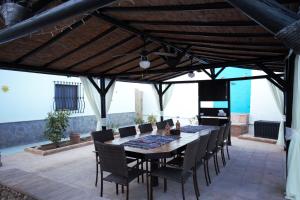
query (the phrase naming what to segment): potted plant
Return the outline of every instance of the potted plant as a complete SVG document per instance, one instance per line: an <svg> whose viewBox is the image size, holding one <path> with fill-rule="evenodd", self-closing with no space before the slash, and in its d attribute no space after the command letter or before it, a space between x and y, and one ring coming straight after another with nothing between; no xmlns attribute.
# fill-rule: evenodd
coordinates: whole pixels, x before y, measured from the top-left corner
<svg viewBox="0 0 300 200"><path fill-rule="evenodd" d="M156 118L157 117L152 114L148 116L148 122L152 124L153 125L155 125L157 121Z"/></svg>
<svg viewBox="0 0 300 200"><path fill-rule="evenodd" d="M69 117L70 113L67 111L54 111L56 112L52 112L48 113L48 115L46 123L46 129L44 133L46 138L52 142L54 145L55 143L55 147L58 148L60 143L61 139L64 138L64 133L69 124Z"/></svg>
<svg viewBox="0 0 300 200"><path fill-rule="evenodd" d="M137 116L135 119L135 121L136 125L140 125L144 123L144 121L142 117L141 116Z"/></svg>

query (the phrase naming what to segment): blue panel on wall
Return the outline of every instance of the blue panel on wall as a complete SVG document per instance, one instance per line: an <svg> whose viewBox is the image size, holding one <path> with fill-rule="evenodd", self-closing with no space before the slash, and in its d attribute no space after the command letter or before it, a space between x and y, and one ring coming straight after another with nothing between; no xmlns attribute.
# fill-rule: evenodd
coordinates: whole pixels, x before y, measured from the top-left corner
<svg viewBox="0 0 300 200"><path fill-rule="evenodd" d="M251 85L251 80L245 80L243 81L232 81L230 86L231 88L231 112L238 113L249 113L250 111L250 105ZM229 67L224 70L219 76L219 78L230 78L247 76L251 76L252 73L251 70L246 69L234 68ZM227 103L225 102L214 102L214 107L216 108L227 107Z"/></svg>

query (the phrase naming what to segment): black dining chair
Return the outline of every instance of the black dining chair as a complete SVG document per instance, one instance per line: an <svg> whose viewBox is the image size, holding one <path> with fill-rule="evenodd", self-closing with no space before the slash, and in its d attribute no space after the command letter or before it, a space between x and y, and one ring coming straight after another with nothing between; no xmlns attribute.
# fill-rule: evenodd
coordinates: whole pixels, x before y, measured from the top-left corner
<svg viewBox="0 0 300 200"><path fill-rule="evenodd" d="M190 176L194 177L193 178L194 192L195 190L196 197L198 200L199 195L197 179L195 170L195 166L198 146L199 144L199 139L196 140L188 144L186 148L185 153L183 164L181 168L176 168L168 166L163 164L163 166L150 172L151 181L150 182L150 196L152 200L153 194L153 188L151 183L152 181L153 176L163 178L167 180L170 180L179 183L181 183L182 196L183 200L185 200L184 185Z"/></svg>
<svg viewBox="0 0 300 200"><path fill-rule="evenodd" d="M200 138L197 152L196 163L196 169L202 165L203 164L204 171L207 187L209 184L207 172L208 169L207 162L204 162L204 157L205 159L207 147L210 136L210 131L209 131L206 133L202 134L199 138L199 140ZM181 167L183 166L184 154L181 155L183 156L178 156L166 163L168 164L168 165L176 167Z"/></svg>
<svg viewBox="0 0 300 200"><path fill-rule="evenodd" d="M135 126L130 126L126 127L120 128L119 129L120 138L122 138L136 135L137 134ZM141 168L143 169L143 160L139 161L141 160L135 158L129 157L127 157L127 160L130 160L132 162L136 161L141 164ZM144 182L144 176L140 177L142 178L142 182ZM139 181L139 176L138 178L138 183Z"/></svg>
<svg viewBox="0 0 300 200"><path fill-rule="evenodd" d="M224 167L226 164L224 152L224 136L226 128L226 126L224 125L220 127L218 136L217 141L217 147L216 152L217 156L219 151L221 153L221 157L223 165ZM218 164L218 158L217 160L217 166Z"/></svg>
<svg viewBox="0 0 300 200"><path fill-rule="evenodd" d="M151 123L146 123L148 124L142 124L138 126L139 129L141 134L145 133L149 133L153 131L153 128Z"/></svg>
<svg viewBox="0 0 300 200"><path fill-rule="evenodd" d="M214 160L214 164L216 175L218 175L218 172L216 162L216 154L215 150L217 147L217 139L219 132L218 128L217 130L212 130L210 134L209 140L207 146L206 154L204 158L205 165L207 166L207 177L210 184L211 182L210 174L209 170L208 163L211 158L215 159Z"/></svg>
<svg viewBox="0 0 300 200"><path fill-rule="evenodd" d="M164 120L166 124L168 123L171 127L175 125L174 124L173 119L166 119L168 120Z"/></svg>
<svg viewBox="0 0 300 200"><path fill-rule="evenodd" d="M131 136L133 136L137 134L135 126L131 126L127 127L119 128L119 133L121 138Z"/></svg>
<svg viewBox="0 0 300 200"><path fill-rule="evenodd" d="M223 145L226 146L227 155L229 160L230 160L230 158L228 146L230 145L229 142L229 137L231 126L231 122L228 122L226 125L226 126L224 134L224 141Z"/></svg>
<svg viewBox="0 0 300 200"><path fill-rule="evenodd" d="M196 162L196 169L202 165L203 164L204 173L207 186L209 185L208 174L208 163L203 159L205 159L208 143L210 136L210 130L209 132L200 136L200 140L197 153Z"/></svg>
<svg viewBox="0 0 300 200"><path fill-rule="evenodd" d="M100 164L99 159L99 155L96 149L95 142L95 141L105 143L103 142L109 141L114 139L114 137L112 129L107 129L109 130L96 131L92 132L91 135L94 142L95 149L96 163L96 175L95 186L97 186L98 180L98 176Z"/></svg>
<svg viewBox="0 0 300 200"><path fill-rule="evenodd" d="M101 177L101 183L100 196L103 197L103 181L111 182L116 183L116 188L118 184L126 187L126 200L130 199L129 198L129 183L138 177L147 172L138 168L138 164L133 167L128 167L127 164L125 151L124 146L120 145L114 145L102 143L95 141L95 145L98 152L102 152L99 155L99 159L101 167L100 173ZM147 176L147 199L149 193L148 176ZM110 174L105 177L103 177L103 172L107 172Z"/></svg>
<svg viewBox="0 0 300 200"><path fill-rule="evenodd" d="M165 129L166 125L166 122L164 121L160 121L162 122L156 122L157 129L160 130L161 130Z"/></svg>

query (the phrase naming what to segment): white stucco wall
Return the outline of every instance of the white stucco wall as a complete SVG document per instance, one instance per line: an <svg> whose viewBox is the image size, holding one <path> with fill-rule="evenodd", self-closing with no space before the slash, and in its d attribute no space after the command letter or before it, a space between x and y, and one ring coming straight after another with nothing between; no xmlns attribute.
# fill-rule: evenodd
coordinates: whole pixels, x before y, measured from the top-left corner
<svg viewBox="0 0 300 200"><path fill-rule="evenodd" d="M254 124L254 121L261 120L280 121L281 117L280 113L277 108L268 84L268 80L264 79L257 79L251 81L251 85L250 116L250 124ZM253 76L265 74L263 72L255 70L253 70Z"/></svg>

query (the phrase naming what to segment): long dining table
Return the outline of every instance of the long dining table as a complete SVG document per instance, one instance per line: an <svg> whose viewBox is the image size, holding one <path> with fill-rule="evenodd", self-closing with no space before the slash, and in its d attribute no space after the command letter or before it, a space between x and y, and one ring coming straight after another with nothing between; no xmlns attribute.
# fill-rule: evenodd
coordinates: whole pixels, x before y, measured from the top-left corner
<svg viewBox="0 0 300 200"><path fill-rule="evenodd" d="M125 144L124 147L127 156L150 161L151 166L150 171L158 167L157 160L162 159L169 158L184 150L187 144L199 138L199 135L206 131L205 130L195 133L189 133L181 132L175 140L157 147L148 149L128 146ZM134 140L151 135L155 135L166 136L170 134L166 134L164 130L154 130L151 132L142 134L138 133L133 136L124 137L122 138L118 137L113 140L105 142L108 144L112 144L121 145L125 143ZM154 187L158 185L158 179L154 178L151 183Z"/></svg>

